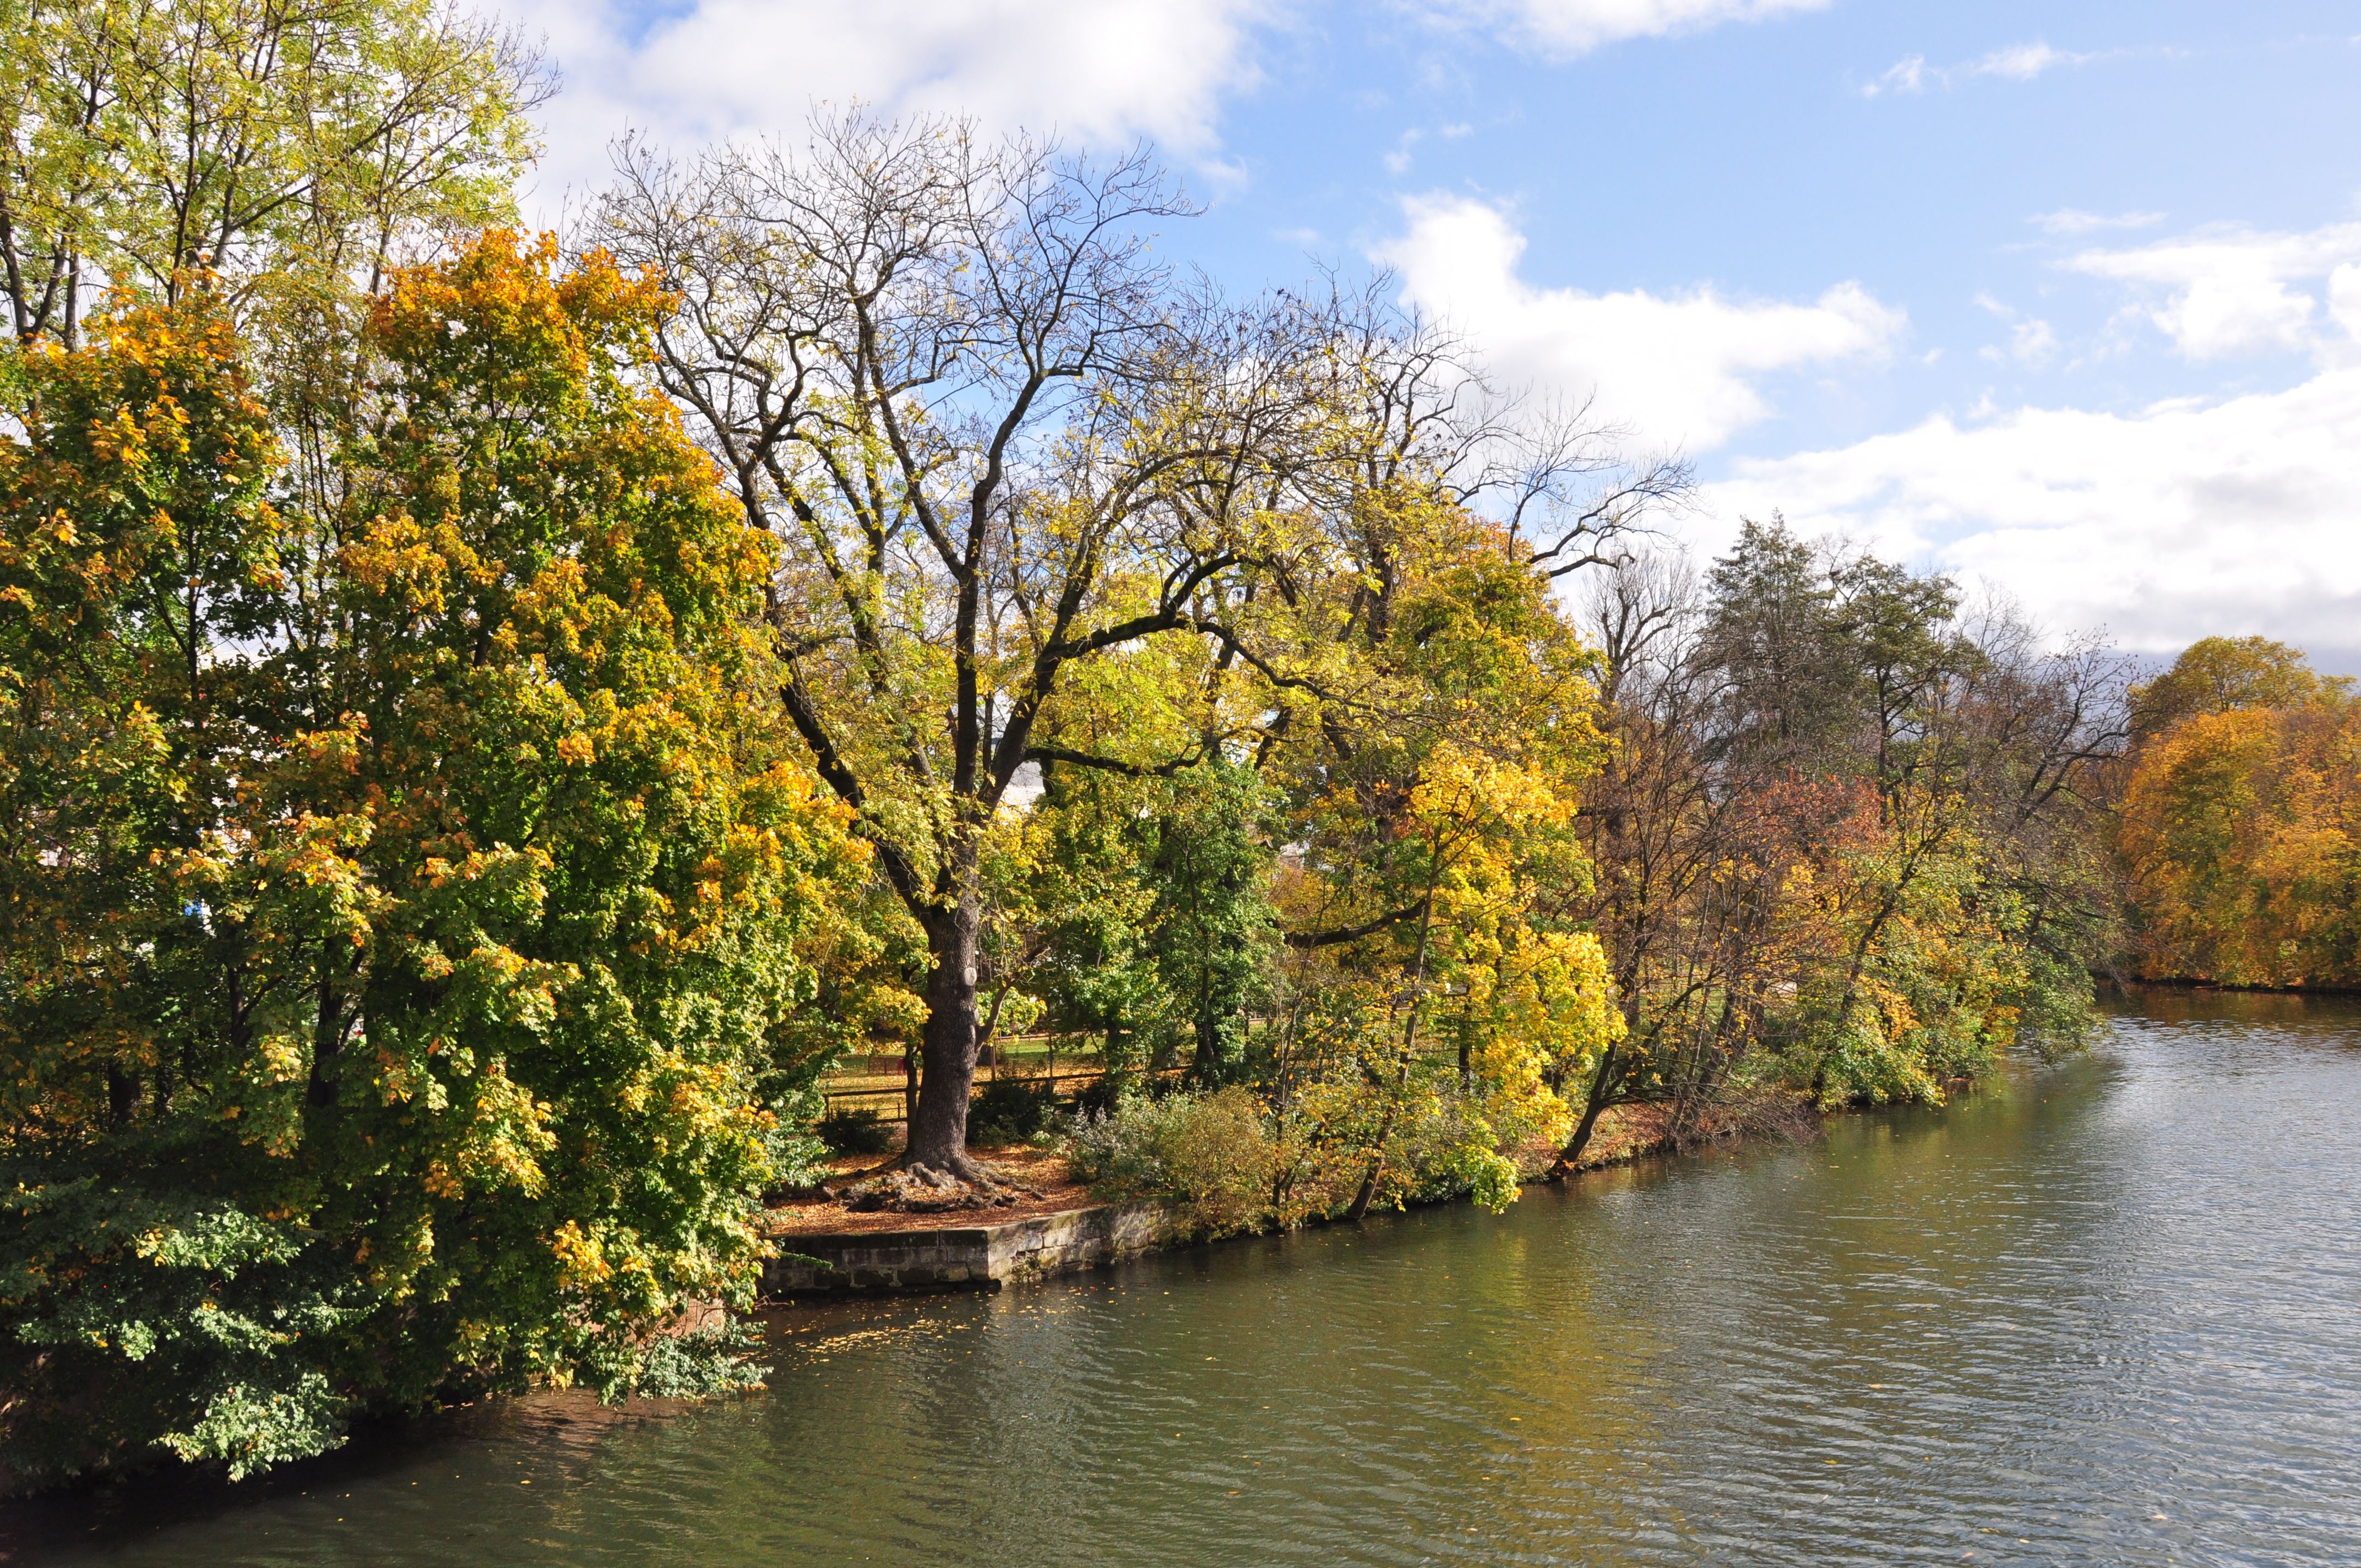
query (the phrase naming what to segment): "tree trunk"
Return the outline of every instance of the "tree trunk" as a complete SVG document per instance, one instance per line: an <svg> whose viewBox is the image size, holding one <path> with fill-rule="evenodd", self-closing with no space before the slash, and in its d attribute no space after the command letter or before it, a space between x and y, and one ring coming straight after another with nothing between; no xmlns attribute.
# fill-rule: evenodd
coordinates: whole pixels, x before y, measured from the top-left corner
<svg viewBox="0 0 2361 1568"><path fill-rule="evenodd" d="M922 1073L903 1164L920 1164L971 1179L980 1171L964 1154L978 1041L977 983L979 906L972 896L926 922L933 966L927 986L928 1016L921 1037Z"/></svg>
<svg viewBox="0 0 2361 1568"><path fill-rule="evenodd" d="M920 1078L918 1055L916 1044L906 1039L903 1049L904 1090L904 1124L906 1131L917 1125L917 1106Z"/></svg>
<svg viewBox="0 0 2361 1568"><path fill-rule="evenodd" d="M1372 1201L1376 1186L1383 1167L1383 1158L1380 1155L1371 1164L1345 1216L1349 1222L1358 1223L1365 1218Z"/></svg>
<svg viewBox="0 0 2361 1568"><path fill-rule="evenodd" d="M1610 1046L1603 1052L1589 1090L1584 1113L1569 1141L1557 1156L1556 1165L1560 1169L1572 1171L1593 1135L1598 1118L1604 1109L1612 1082L1612 1072L1617 1061L1616 1048Z"/></svg>

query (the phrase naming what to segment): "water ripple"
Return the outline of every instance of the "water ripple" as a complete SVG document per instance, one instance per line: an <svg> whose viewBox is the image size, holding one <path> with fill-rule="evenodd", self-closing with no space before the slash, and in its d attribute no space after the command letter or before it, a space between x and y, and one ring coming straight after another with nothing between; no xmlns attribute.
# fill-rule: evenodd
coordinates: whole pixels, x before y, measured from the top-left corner
<svg viewBox="0 0 2361 1568"><path fill-rule="evenodd" d="M56 1507L15 1521L46 1561L123 1564L1554 1564L2028 1563L2347 1564L2361 1560L2361 1248L2349 1215L2361 1164L2361 1012L2339 1003L2177 1000L2118 1020L2092 1058L2020 1079L1947 1112L1851 1118L1816 1145L1744 1149L1531 1194L1502 1220L1454 1209L1154 1259L1084 1280L982 1298L782 1315L768 1397L641 1420L555 1399L472 1415L462 1430L305 1468L252 1499L149 1508L118 1498L68 1529Z"/></svg>

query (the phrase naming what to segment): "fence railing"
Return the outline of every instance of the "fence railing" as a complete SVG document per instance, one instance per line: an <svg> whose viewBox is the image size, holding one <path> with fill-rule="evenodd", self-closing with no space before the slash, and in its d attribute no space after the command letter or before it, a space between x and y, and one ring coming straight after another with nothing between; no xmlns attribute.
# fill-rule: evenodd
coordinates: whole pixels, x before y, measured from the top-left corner
<svg viewBox="0 0 2361 1568"><path fill-rule="evenodd" d="M1001 1079L1049 1086L1053 1094L1070 1093L1073 1088L1103 1080L1107 1070L1103 1063L1059 1070L1052 1058L1041 1064L1049 1070L1028 1068L1021 1058L1036 1053L1013 1051L1009 1047L1049 1036L1021 1036L995 1043L991 1061L978 1064L974 1082L976 1091ZM882 1119L893 1123L904 1120L906 1102L914 1087L897 1061L892 1070L830 1074L822 1080L822 1094L829 1109L871 1103L884 1113ZM1136 1072L1138 1078L1168 1079L1180 1076L1186 1069L1177 1067ZM1012 1054L1021 1059L1011 1063Z"/></svg>

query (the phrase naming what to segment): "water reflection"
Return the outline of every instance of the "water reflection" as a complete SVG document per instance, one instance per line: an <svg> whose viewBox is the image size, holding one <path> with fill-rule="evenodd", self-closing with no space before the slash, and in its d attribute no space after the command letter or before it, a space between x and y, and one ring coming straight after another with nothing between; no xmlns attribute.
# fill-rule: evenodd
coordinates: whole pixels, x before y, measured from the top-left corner
<svg viewBox="0 0 2361 1568"><path fill-rule="evenodd" d="M478 1412L236 1495L135 1492L16 1513L17 1559L96 1563L1463 1563L2353 1562L2361 1534L2361 1248L2347 1217L2361 1164L2361 1014L2350 1003L2169 994L2136 1003L2093 1057L2020 1078L1945 1113L1850 1118L1814 1145L1744 1148L1533 1192L1503 1220L1455 1209L1150 1260L1114 1274L1002 1296L781 1314L769 1397L651 1420L555 1399Z"/></svg>

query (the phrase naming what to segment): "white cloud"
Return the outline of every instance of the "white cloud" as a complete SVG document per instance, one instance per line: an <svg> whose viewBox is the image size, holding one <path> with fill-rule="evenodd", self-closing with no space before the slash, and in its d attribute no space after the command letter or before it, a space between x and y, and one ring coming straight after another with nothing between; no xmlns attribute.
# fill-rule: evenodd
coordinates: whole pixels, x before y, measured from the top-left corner
<svg viewBox="0 0 2361 1568"><path fill-rule="evenodd" d="M1930 70L1923 55L1911 55L1899 61L1881 76L1862 88L1863 96L1875 97L1888 93L1912 94L1922 93Z"/></svg>
<svg viewBox="0 0 2361 1568"><path fill-rule="evenodd" d="M2044 365L2056 356L2059 345L2054 330L2047 321L2029 318L2012 326L2011 354L2019 362L2035 367Z"/></svg>
<svg viewBox="0 0 2361 1568"><path fill-rule="evenodd" d="M1914 54L1904 58L1861 89L1863 97L1920 93L1930 84L1948 90L1960 76L1995 76L2026 82L2057 67L2081 65L2101 57L2096 54L2062 51L2038 40L1997 49L1975 60L1950 67L1930 65L1923 55Z"/></svg>
<svg viewBox="0 0 2361 1568"><path fill-rule="evenodd" d="M1180 159L1209 166L1218 158L1217 117L1224 97L1254 81L1252 30L1287 10L1288 0L700 0L642 26L643 12L623 0L503 0L502 9L529 31L544 33L566 85L545 117L550 147L539 184L545 202L565 189L603 182L609 141L628 126L684 145L745 132L800 127L815 100L844 106L856 100L887 112L936 111L972 115L994 129L1020 127L1088 143L1152 137Z"/></svg>
<svg viewBox="0 0 2361 1568"><path fill-rule="evenodd" d="M2054 330L2047 321L2027 318L2011 324L2009 344L2005 349L1996 345L1988 345L1979 351L1983 358L1997 363L2012 361L2035 368L2045 366L2057 356L2059 345Z"/></svg>
<svg viewBox="0 0 2361 1568"><path fill-rule="evenodd" d="M2042 40L1995 50L1977 61L1971 69L1975 74L1993 75L2019 81L2030 81L2057 66L2081 64L2092 59L2092 55L2058 50Z"/></svg>
<svg viewBox="0 0 2361 1568"><path fill-rule="evenodd" d="M1804 532L1839 531L2008 589L2057 630L2105 626L2129 647L2166 652L2204 634L2261 632L2352 658L2361 638L2361 368L2325 369L2290 390L2213 401L2180 400L2128 415L2066 410L2019 409L1976 426L1944 417L1843 448L1738 465L1734 477L1708 490L1708 510L1725 525L1779 508Z"/></svg>
<svg viewBox="0 0 2361 1568"><path fill-rule="evenodd" d="M2048 233L2063 236L2078 236L2116 229L2134 229L2152 226L2163 221L2168 214L2153 212L2134 212L2118 214L2101 214L2072 209L2063 209L2057 212L2037 215L2030 220Z"/></svg>
<svg viewBox="0 0 2361 1568"><path fill-rule="evenodd" d="M2331 318L2346 324L2345 334L2327 334L2315 316L2320 300L2302 284L2331 280L2361 258L2361 223L2347 223L2300 234L2260 233L2239 225L2217 225L2132 249L2091 249L2071 258L2065 265L2088 275L2128 283L2144 298L2136 310L2169 336L2181 355L2194 360L2269 351L2350 352L2353 328L2333 292Z"/></svg>
<svg viewBox="0 0 2361 1568"><path fill-rule="evenodd" d="M1984 358L1997 362L2012 359L2033 368L2046 365L2056 354L2059 345L2052 326L2044 320L2024 317L2017 310L1986 293L1978 294L1975 303L2011 325L2011 340L2007 350L1989 345L1980 351Z"/></svg>
<svg viewBox="0 0 2361 1568"><path fill-rule="evenodd" d="M1812 303L1733 302L1705 287L1674 297L1632 291L1597 295L1572 289L1537 287L1517 276L1527 241L1500 209L1472 199L1433 193L1403 202L1409 232L1372 253L1399 272L1407 302L1467 335L1503 380L1580 399L1596 393L1598 411L1653 443L1696 451L1711 448L1772 411L1757 382L1771 372L1880 355L1889 350L1906 324L1903 313L1882 304L1856 283L1839 283Z"/></svg>
<svg viewBox="0 0 2361 1568"><path fill-rule="evenodd" d="M2348 262L2339 265L2331 275L2328 289L2329 312L2332 317L2352 339L2361 344L2361 265Z"/></svg>
<svg viewBox="0 0 2361 1568"><path fill-rule="evenodd" d="M1832 0L1428 0L1421 8L1436 19L1483 27L1556 56L1570 57L1625 39L1702 30L1730 21L1750 22L1825 8Z"/></svg>

